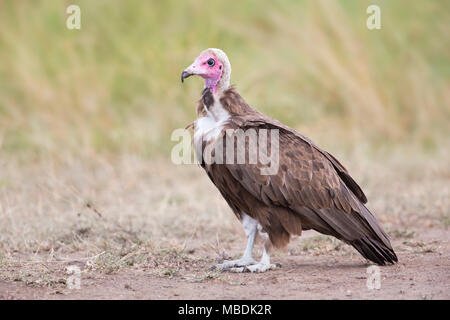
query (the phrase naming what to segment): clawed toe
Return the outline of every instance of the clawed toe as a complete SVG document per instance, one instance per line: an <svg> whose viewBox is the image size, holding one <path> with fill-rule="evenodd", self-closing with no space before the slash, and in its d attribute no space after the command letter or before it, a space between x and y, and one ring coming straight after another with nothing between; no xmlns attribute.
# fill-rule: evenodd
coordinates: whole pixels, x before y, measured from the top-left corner
<svg viewBox="0 0 450 320"><path fill-rule="evenodd" d="M270 264L258 263L254 265L247 266L248 272L253 272L251 273L258 272L265 272L269 270L273 270L280 266L274 264Z"/></svg>
<svg viewBox="0 0 450 320"><path fill-rule="evenodd" d="M236 267L234 268L230 268L228 271L236 273L240 273L247 272L244 270L247 270L247 267Z"/></svg>
<svg viewBox="0 0 450 320"><path fill-rule="evenodd" d="M278 263L274 264L270 264L258 262L256 262L252 264L241 265L238 263L228 263L224 262L224 263L211 267L210 271L211 270L215 270L226 271L237 273L244 273L248 272L255 273L265 272L269 270L274 270L277 268L281 268L281 264Z"/></svg>
<svg viewBox="0 0 450 320"><path fill-rule="evenodd" d="M229 270L233 272L243 272L241 271L235 271L230 269L234 269L238 270L245 267L249 265L252 265L257 263L254 259L248 258L240 258L242 259L234 260L224 260L223 263L215 265L210 268L211 272L213 270L218 270L222 271Z"/></svg>

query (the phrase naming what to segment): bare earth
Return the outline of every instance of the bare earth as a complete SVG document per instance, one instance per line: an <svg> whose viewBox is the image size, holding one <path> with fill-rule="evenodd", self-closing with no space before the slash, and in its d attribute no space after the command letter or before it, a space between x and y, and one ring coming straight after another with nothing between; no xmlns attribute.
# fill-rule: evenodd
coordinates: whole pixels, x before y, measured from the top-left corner
<svg viewBox="0 0 450 320"><path fill-rule="evenodd" d="M5 299L450 299L450 267L448 240L439 244L441 252L413 253L399 241L394 242L400 260L400 264L380 268L381 278L381 288L369 290L367 286L367 265L356 254L352 257L319 256L307 255L291 256L284 254L274 259L282 264L280 269L261 274L249 274L222 273L216 276L202 277L200 273L207 273L211 261L188 263L183 267L187 270L171 278L150 274L145 269L133 268L113 274L100 274L92 271L82 275L79 290L61 287L60 289L31 287L19 281L0 281L0 298ZM435 243L431 238L449 237L447 232L434 230L429 243ZM68 277L61 271L61 278ZM240 250L233 250L237 255Z"/></svg>
<svg viewBox="0 0 450 320"><path fill-rule="evenodd" d="M427 170L416 170L426 166L421 162L407 167L402 160L388 160L389 170L380 170L385 165L354 160L352 171L369 195L369 206L390 235L400 262L396 265L380 267L380 289L369 289L367 285L367 262L352 248L335 239L308 230L299 238L294 238L285 250L275 252L271 262L281 264L281 268L261 274L220 272L209 269L221 260L239 257L244 248L246 239L239 223L199 168L193 166L186 168L169 167L137 159L125 159L115 163L103 162L87 164L82 161L58 164L43 164L19 169L10 163L0 174L0 246L0 299L450 299L449 189L450 173L445 161L426 162ZM80 269L80 289L70 289L69 265ZM261 245L258 241L256 255L261 255Z"/></svg>

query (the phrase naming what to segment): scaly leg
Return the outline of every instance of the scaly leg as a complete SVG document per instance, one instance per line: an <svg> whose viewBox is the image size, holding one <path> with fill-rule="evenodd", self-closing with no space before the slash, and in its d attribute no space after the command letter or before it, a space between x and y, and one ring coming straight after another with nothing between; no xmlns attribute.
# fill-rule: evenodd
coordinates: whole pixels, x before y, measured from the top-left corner
<svg viewBox="0 0 450 320"><path fill-rule="evenodd" d="M226 260L222 263L214 267L220 270L228 270L237 267L243 267L254 264L258 263L252 258L252 252L257 231L257 225L258 225L257 221L245 214L244 213L242 221L246 234L248 238L247 245L243 255L240 259L234 260Z"/></svg>
<svg viewBox="0 0 450 320"><path fill-rule="evenodd" d="M269 238L267 237L264 244L264 249L263 254L261 259L258 263L251 265L246 266L243 271L258 272L264 272L270 270L276 269L277 265L273 264L270 263L270 252L272 248L272 244Z"/></svg>

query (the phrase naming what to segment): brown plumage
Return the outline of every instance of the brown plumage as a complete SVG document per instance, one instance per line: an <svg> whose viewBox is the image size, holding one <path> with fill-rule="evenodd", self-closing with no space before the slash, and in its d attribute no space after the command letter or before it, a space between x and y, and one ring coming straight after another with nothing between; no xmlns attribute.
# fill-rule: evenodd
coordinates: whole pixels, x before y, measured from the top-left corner
<svg viewBox="0 0 450 320"><path fill-rule="evenodd" d="M386 234L375 218L365 206L367 199L362 190L339 161L330 154L317 146L311 140L279 122L264 115L248 105L233 87L225 90L220 98L221 105L232 115L223 129L279 129L280 169L276 175L260 175L261 164L201 164L209 176L239 219L242 211L259 222L268 234L272 243L277 247L283 247L288 243L291 235L300 235L302 230L313 229L324 234L331 235L353 246L366 258L381 265L396 262L397 258ZM198 107L198 117L204 116L205 106L211 108L214 103L214 96L207 88L203 94Z"/></svg>
<svg viewBox="0 0 450 320"><path fill-rule="evenodd" d="M182 79L197 73L205 78L206 87L203 91L197 110L198 119L193 126L201 141L201 153L196 149L198 157L202 161L205 148L210 144L222 142L225 150L227 141L226 136L228 129L245 131L252 128L259 134L262 129L276 129L279 133L279 170L273 175L261 175L261 169L265 166L260 162L253 164L248 161L251 151L249 141L245 143L246 162L240 165L234 160L231 165L225 161L220 164L201 161L201 165L227 202L235 214L242 222L247 215L256 221L262 232L267 233L269 240L260 263L267 267L260 266L249 270L266 271L271 265L265 260L266 248L268 258L271 245L282 247L288 244L291 235L300 235L303 230L313 229L321 233L333 236L351 245L364 257L378 264L395 263L397 259L386 233L365 205L367 199L364 193L345 168L336 158L293 129L261 113L246 103L236 90L229 85L230 65L226 56L220 49L208 49L203 52L190 67L183 72ZM249 236L250 255L246 250L242 259L229 262L233 266L248 266L254 239ZM217 58L216 64L209 75L207 66L199 71L203 60L210 62L211 58ZM223 67L227 78L214 78ZM200 121L204 119L216 124L210 128ZM220 131L218 135L209 135L212 129ZM237 147L233 141L234 155ZM269 134L268 145L271 143Z"/></svg>

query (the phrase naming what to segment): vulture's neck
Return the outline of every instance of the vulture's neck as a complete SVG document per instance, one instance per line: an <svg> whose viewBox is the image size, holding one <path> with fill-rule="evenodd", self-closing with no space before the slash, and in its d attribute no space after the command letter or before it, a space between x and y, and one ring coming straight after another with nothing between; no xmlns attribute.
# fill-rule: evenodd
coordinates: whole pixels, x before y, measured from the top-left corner
<svg viewBox="0 0 450 320"><path fill-rule="evenodd" d="M222 72L218 80L216 79L205 79L205 89L209 88L212 92L214 94L220 95L228 89L230 88L230 83L231 67L228 60L225 60L221 63L223 63L223 67Z"/></svg>
<svg viewBox="0 0 450 320"><path fill-rule="evenodd" d="M199 104L197 110L197 117L203 117L208 116L209 113L216 111L215 108L222 108L232 116L241 116L249 114L259 113L258 111L247 104L234 87L229 86L223 91L218 90L214 94L211 89L207 87L203 90L202 94L202 98L199 100Z"/></svg>

